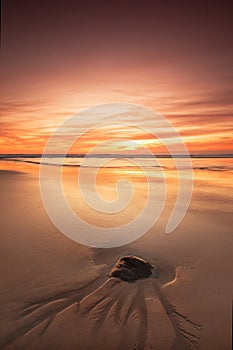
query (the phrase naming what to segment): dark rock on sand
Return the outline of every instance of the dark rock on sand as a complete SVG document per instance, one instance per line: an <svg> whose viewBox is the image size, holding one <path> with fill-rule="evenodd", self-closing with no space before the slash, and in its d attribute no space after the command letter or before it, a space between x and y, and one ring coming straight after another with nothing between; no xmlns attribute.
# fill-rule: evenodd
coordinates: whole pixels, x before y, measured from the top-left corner
<svg viewBox="0 0 233 350"><path fill-rule="evenodd" d="M144 279L150 277L152 274L153 267L150 263L143 259L135 256L124 256L118 260L114 267L111 271L109 277L115 277L119 278L124 281L130 282L134 282L139 279Z"/></svg>

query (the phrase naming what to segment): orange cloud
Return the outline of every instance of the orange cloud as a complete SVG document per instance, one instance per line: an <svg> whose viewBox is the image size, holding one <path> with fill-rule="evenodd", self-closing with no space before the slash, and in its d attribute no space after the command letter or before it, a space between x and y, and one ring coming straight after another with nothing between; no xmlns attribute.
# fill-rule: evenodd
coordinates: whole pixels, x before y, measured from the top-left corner
<svg viewBox="0 0 233 350"><path fill-rule="evenodd" d="M178 93L173 85L167 91L154 89L154 85L148 80L148 87L145 81L139 89L138 85L134 89L128 84L123 84L121 88L114 88L103 83L98 93L90 83L90 89L81 93L65 93L63 99L60 100L60 91L57 98L49 96L45 102L33 98L19 102L18 99L3 101L2 106L2 116L0 122L0 137L1 153L42 153L48 139L62 121L85 108L101 103L120 102L140 103L161 113L173 124L186 144L190 153L232 153L232 127L231 122L232 116L231 99L227 91L225 95L217 90L203 94L196 90L192 91L188 90L185 84ZM144 146L156 153L165 153L166 151L152 135L129 126L114 126L110 117L109 122L110 126L87 133L81 137L70 151L74 153L85 153L101 142L111 139L131 139L138 143L139 147ZM169 142L173 142L168 133L165 129L162 137ZM81 135L85 125L79 124L77 131L77 136ZM147 120L148 125L156 132L152 120ZM133 115L126 116L127 122L134 121ZM126 143L122 150L127 151ZM178 96L184 95L183 100ZM71 130L67 130L68 137Z"/></svg>

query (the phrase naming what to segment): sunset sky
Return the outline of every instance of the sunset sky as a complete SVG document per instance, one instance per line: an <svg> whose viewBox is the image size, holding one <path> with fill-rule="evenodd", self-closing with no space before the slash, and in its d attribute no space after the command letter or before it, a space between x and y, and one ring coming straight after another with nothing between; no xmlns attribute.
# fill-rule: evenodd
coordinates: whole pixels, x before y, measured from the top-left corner
<svg viewBox="0 0 233 350"><path fill-rule="evenodd" d="M4 0L2 4L1 79L0 96L1 105L0 134L0 153L42 153L49 136L65 119L86 108L105 103L118 102L135 103L151 108L164 116L175 126L185 142L190 153L211 154L232 154L233 80L233 1L108 1L54 1ZM133 140L137 140L153 149L153 142L150 135L130 129L124 130L116 128L110 131L115 135L128 134ZM87 152L91 140L101 140L107 138L97 131L86 137L79 144L78 153Z"/></svg>

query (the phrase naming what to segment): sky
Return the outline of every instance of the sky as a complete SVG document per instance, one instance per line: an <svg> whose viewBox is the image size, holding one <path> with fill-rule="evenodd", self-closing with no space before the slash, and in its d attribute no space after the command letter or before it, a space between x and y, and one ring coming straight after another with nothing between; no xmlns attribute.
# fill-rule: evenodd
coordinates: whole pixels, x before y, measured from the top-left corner
<svg viewBox="0 0 233 350"><path fill-rule="evenodd" d="M1 108L0 129L0 153L42 153L49 137L64 120L87 108L102 104L122 102L138 104L151 109L163 115L176 129L191 154L226 154L233 153L232 144L233 90L233 1L132 1L56 1L4 0L2 4L1 51L1 76L0 99ZM131 128L113 127L111 131L111 135L138 140L145 146L159 153L150 135ZM110 119L107 131L97 130L79 140L78 147L72 151L78 153L84 153L90 150L91 142L105 140L112 122L118 121ZM128 116L128 122L135 120L132 114Z"/></svg>

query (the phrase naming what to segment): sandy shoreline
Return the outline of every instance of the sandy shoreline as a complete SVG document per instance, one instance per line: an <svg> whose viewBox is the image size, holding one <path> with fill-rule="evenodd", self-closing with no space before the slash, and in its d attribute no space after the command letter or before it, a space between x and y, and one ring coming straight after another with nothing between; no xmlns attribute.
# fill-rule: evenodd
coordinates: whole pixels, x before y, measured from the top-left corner
<svg viewBox="0 0 233 350"><path fill-rule="evenodd" d="M0 349L56 350L68 349L171 349L177 341L177 349L193 348L181 346L179 337L167 308L166 301L173 305L175 309L189 320L201 325L201 330L196 330L191 324L182 321L185 329L199 338L199 349L226 350L231 348L232 273L232 255L233 241L231 229L232 225L232 213L225 211L208 211L198 210L198 194L194 199L189 211L182 223L171 236L163 234L165 215L149 233L130 245L113 249L91 249L73 242L60 233L50 221L43 207L40 196L37 175L4 170L0 172L1 190L1 295L1 320ZM162 270L158 280L151 278L131 284L114 279L108 280L108 274L117 259L125 254L133 254L144 257L153 264L158 264Z"/></svg>

